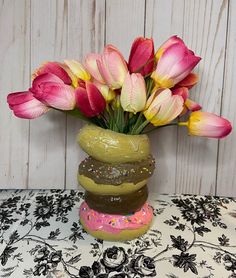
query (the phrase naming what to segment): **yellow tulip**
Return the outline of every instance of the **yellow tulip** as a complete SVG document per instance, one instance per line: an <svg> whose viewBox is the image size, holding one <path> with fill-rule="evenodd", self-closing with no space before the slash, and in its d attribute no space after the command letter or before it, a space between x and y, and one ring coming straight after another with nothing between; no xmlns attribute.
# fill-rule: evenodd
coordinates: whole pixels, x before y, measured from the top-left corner
<svg viewBox="0 0 236 278"><path fill-rule="evenodd" d="M144 113L143 113L147 120L155 126L161 126L165 125L169 123L173 120L182 112L183 108L184 101L182 97L178 95L172 95L171 91L168 89L164 89L166 90L159 90L152 94L148 99Z"/></svg>
<svg viewBox="0 0 236 278"><path fill-rule="evenodd" d="M79 62L75 60L66 60L64 61L65 63L76 77L84 81L90 80L91 78L90 74L88 72L83 65Z"/></svg>

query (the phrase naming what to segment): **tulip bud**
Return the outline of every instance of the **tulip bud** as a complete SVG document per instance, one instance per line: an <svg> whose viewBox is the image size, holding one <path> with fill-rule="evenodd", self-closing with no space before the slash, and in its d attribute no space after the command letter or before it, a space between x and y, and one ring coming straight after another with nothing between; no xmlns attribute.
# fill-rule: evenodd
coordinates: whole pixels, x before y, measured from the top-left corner
<svg viewBox="0 0 236 278"><path fill-rule="evenodd" d="M182 112L183 108L183 103L184 101L182 97L178 95L172 95L171 91L168 89L164 89L166 90L159 90L151 95L148 100L146 106L144 113L144 115L149 122L153 124L155 126L161 126L165 125L169 123L173 120Z"/></svg>
<svg viewBox="0 0 236 278"><path fill-rule="evenodd" d="M212 113L206 112L198 111L196 112L192 112L187 122L180 122L179 125L182 126L187 126L190 135L206 137L211 138L222 138L226 136L231 132L232 128L231 124L228 120L216 115Z"/></svg>
<svg viewBox="0 0 236 278"><path fill-rule="evenodd" d="M45 62L42 66L35 70L35 71L32 76L32 79L34 79L38 76L47 73L53 74L60 78L65 84L70 85L71 85L72 81L70 77L66 71L63 67L61 67L60 63L56 62Z"/></svg>
<svg viewBox="0 0 236 278"><path fill-rule="evenodd" d="M181 41L173 44L167 47L163 53L158 61L156 69L152 74L151 77L155 82L157 87L164 88L170 88L174 86L185 78L199 62L201 58L194 55L194 53L186 47L186 45Z"/></svg>
<svg viewBox="0 0 236 278"><path fill-rule="evenodd" d="M20 118L31 119L33 119L39 117L45 113L49 110L49 107L48 107L36 99L31 92L27 91L25 92L20 92L12 93L7 96L7 101L11 110L13 110L14 115Z"/></svg>
<svg viewBox="0 0 236 278"><path fill-rule="evenodd" d="M127 73L121 92L120 100L122 108L125 110L123 111L131 112L135 114L140 111L141 111L145 108L146 102L146 87L145 82L143 76L139 73L132 73L131 75Z"/></svg>
<svg viewBox="0 0 236 278"><path fill-rule="evenodd" d="M75 60L66 60L64 61L65 63L76 77L84 81L86 80L90 80L91 76L90 75L86 70L82 64Z"/></svg>
<svg viewBox="0 0 236 278"><path fill-rule="evenodd" d="M139 37L134 41L132 45L128 63L129 71L132 73L138 72L140 73L144 76L150 74L154 69L154 46L153 39L149 39L141 37Z"/></svg>
<svg viewBox="0 0 236 278"><path fill-rule="evenodd" d="M103 112L106 106L106 103L104 98L101 93L94 84L89 81L85 81L85 88L81 87L77 88L75 91L76 99L76 103L81 112L87 117L92 117L97 116Z"/></svg>
<svg viewBox="0 0 236 278"><path fill-rule="evenodd" d="M33 87L29 89L33 94L33 96L46 105L57 109L64 110L73 110L75 106L75 97L74 90L71 86L65 85L61 79L54 75L49 73L48 73L37 76L33 81L32 86Z"/></svg>
<svg viewBox="0 0 236 278"><path fill-rule="evenodd" d="M121 53L115 47L111 45L107 45L104 50L102 56L101 54L101 59L97 59L97 65L100 73L107 86L108 86L112 89L117 89L121 88L124 82L124 80L128 71L126 63Z"/></svg>

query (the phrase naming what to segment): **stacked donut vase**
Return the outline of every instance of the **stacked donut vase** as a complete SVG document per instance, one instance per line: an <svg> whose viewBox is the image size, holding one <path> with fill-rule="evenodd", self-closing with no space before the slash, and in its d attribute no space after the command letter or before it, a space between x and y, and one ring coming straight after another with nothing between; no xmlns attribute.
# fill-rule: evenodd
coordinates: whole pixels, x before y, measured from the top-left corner
<svg viewBox="0 0 236 278"><path fill-rule="evenodd" d="M80 208L80 221L85 230L95 238L112 241L121 241L130 240L140 236L148 230L151 224L153 216L152 208L147 204L148 193L147 182L148 178L152 175L155 168L155 161L150 152L150 144L147 135L130 135L119 133L93 125L87 125L80 130L77 139L81 147L89 156L79 164L78 180L80 184L85 190L85 199Z"/></svg>

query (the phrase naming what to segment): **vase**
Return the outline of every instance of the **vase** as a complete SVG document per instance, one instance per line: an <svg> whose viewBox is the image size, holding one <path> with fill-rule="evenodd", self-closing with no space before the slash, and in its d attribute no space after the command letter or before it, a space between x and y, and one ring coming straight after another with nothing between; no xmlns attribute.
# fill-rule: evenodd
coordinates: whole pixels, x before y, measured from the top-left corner
<svg viewBox="0 0 236 278"><path fill-rule="evenodd" d="M152 209L147 202L148 195L147 180L152 175L155 167L155 161L150 152L150 143L147 135L130 135L119 133L93 125L86 125L80 131L78 135L77 140L80 146L88 155L86 159L80 163L78 173L78 180L80 184L85 190L85 200L80 207L80 221L85 230L94 237L100 239L114 241L119 241L130 240L140 236L146 232L150 227L153 217L153 213Z"/></svg>

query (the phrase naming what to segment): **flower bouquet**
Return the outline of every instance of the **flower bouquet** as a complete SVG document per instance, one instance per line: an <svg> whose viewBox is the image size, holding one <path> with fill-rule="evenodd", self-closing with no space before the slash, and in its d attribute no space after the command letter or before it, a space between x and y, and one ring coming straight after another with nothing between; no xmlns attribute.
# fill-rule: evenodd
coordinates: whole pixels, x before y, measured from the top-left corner
<svg viewBox="0 0 236 278"><path fill-rule="evenodd" d="M78 180L85 189L85 199L80 209L80 220L85 230L97 238L109 240L126 240L135 238L146 232L150 226L153 215L152 209L147 202L148 193L147 186L147 180L153 173L155 166L155 160L151 154L149 140L147 134L155 129L171 125L186 126L190 135L214 138L222 138L229 134L232 128L229 121L214 114L201 111L201 106L192 100L189 95L189 91L198 81L198 75L192 72L193 68L198 64L201 58L193 53L178 36L171 36L155 53L153 40L141 37L137 38L132 45L127 63L119 50L112 45L107 45L101 54L92 53L87 55L83 63L75 60L65 60L64 63L58 62L46 62L32 74L32 87L27 91L8 94L7 100L10 108L17 117L28 119L37 118L52 109L58 110L82 119L88 123L80 131L77 138L81 147L89 156L79 165Z"/></svg>

